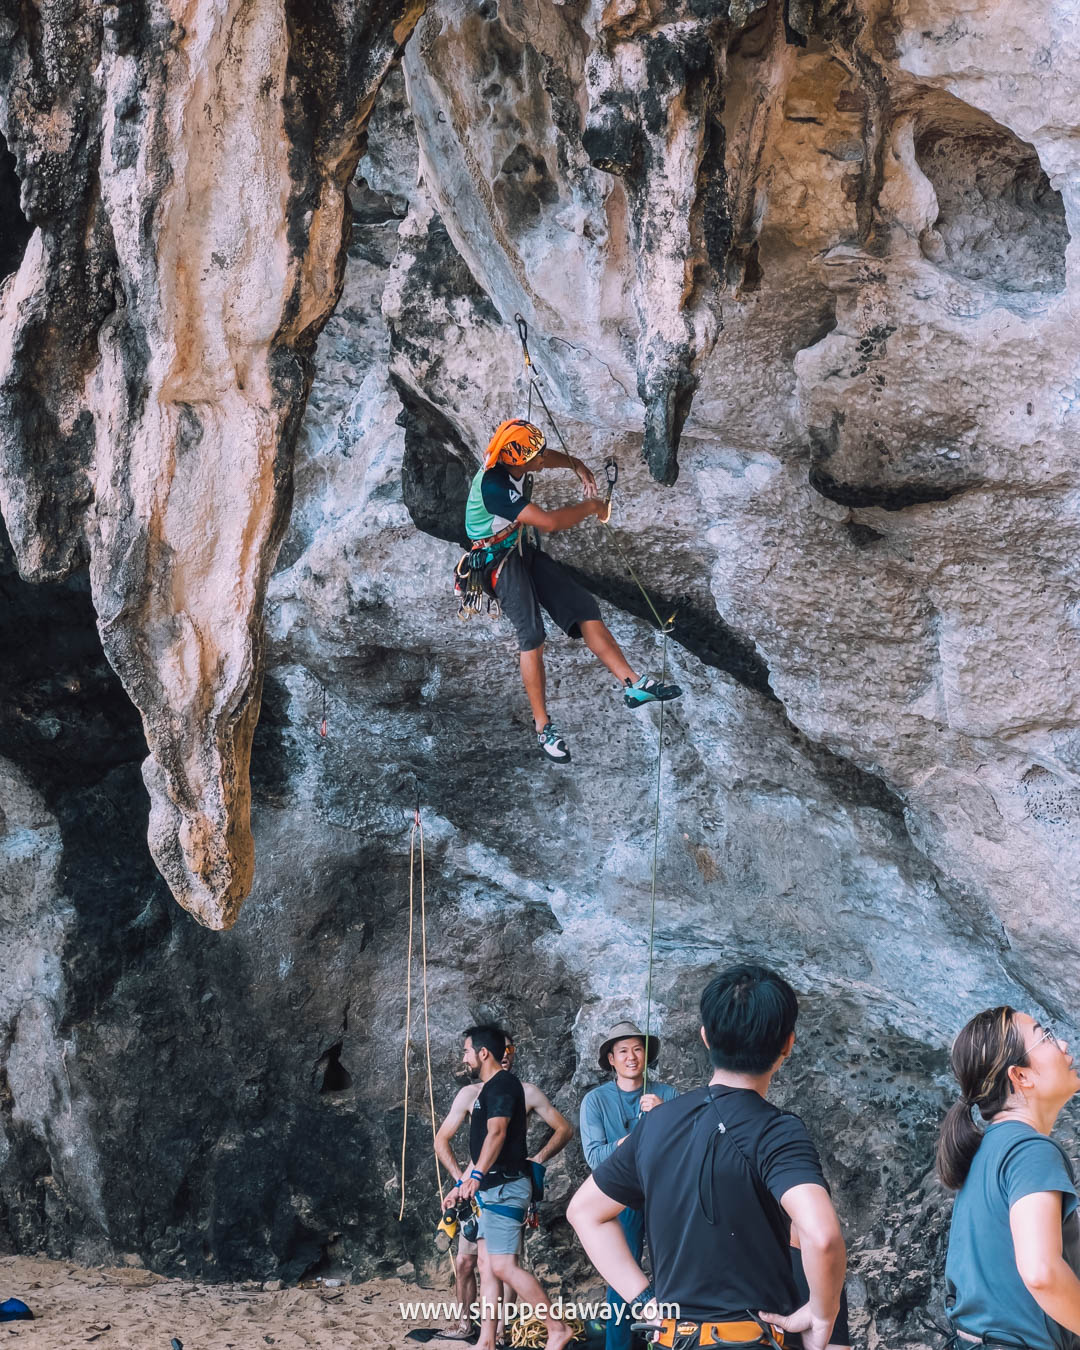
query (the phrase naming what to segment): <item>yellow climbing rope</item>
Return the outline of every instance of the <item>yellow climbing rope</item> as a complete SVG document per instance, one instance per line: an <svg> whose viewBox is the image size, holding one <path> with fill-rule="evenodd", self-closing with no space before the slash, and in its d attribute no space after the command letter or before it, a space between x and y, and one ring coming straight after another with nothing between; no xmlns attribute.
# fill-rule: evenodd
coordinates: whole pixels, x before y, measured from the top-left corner
<svg viewBox="0 0 1080 1350"><path fill-rule="evenodd" d="M513 1319L509 1321L507 1328L509 1335L510 1345L517 1350L538 1350L547 1344L547 1328L545 1322L534 1314L528 1319ZM566 1324L572 1331L574 1341L584 1335L584 1322L580 1319L567 1319Z"/></svg>
<svg viewBox="0 0 1080 1350"><path fill-rule="evenodd" d="M643 1094L648 1089L648 1047L651 1028L652 987L655 943L656 888L659 836L665 703L661 701L657 755L654 828L651 874L650 917L647 975L647 1008L645 1026L646 1062L643 1083ZM540 388L528 349L528 326L520 312L514 316L522 349L525 379L528 383L528 415L531 419L532 399L535 394L564 453L573 458ZM641 593L663 639L663 660L661 683L667 683L667 642L674 623L675 614L665 621L661 616L649 593L637 574L607 519L599 518L609 539L616 549L627 571Z"/></svg>
<svg viewBox="0 0 1080 1350"><path fill-rule="evenodd" d="M418 799L410 835L409 919L406 970L406 1020L404 1062L404 1089L401 1157L401 1203L399 1213L399 1222L403 1219L406 1199L405 1171L408 1121L412 1011L412 973L414 940L416 843L419 838L421 958L424 1030L428 1097L438 1197L441 1202L442 1192L441 1171L435 1146L437 1130L434 1101L430 1038L427 963L425 882L423 828Z"/></svg>

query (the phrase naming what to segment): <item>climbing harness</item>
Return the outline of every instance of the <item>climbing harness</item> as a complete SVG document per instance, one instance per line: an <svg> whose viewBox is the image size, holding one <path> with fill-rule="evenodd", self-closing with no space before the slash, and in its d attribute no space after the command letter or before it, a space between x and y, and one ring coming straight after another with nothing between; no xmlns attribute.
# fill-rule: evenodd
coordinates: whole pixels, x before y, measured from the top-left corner
<svg viewBox="0 0 1080 1350"><path fill-rule="evenodd" d="M523 531L517 524L511 524L489 538L476 541L470 550L462 555L455 568L454 576L455 580L454 589L458 602L458 617L464 621L481 613L486 601L488 613L495 619L500 617L501 609L494 595L494 589L506 561L515 548L521 552ZM497 564L489 579L485 589L484 575L493 564Z"/></svg>
<svg viewBox="0 0 1080 1350"><path fill-rule="evenodd" d="M416 846L419 840L419 873L422 983L426 1070L433 1153L436 1173L437 1193L441 1200L443 1184L436 1146L437 1127L435 1113L430 1039L427 964L425 883L423 828L420 810L420 787L417 781L413 824L410 833L409 915L406 973L406 1020L404 1062L404 1089L401 1158L401 1200L399 1222L403 1219L406 1199L405 1171L409 1097L412 1012L412 977L415 905L414 901Z"/></svg>
<svg viewBox="0 0 1080 1350"><path fill-rule="evenodd" d="M784 1344L784 1331L774 1328L750 1315L749 1320L696 1322L682 1319L664 1319L659 1324L639 1323L632 1324L632 1331L647 1331L652 1344L664 1347L668 1350L690 1350L694 1347L704 1347L716 1345L768 1346L781 1350Z"/></svg>
<svg viewBox="0 0 1080 1350"><path fill-rule="evenodd" d="M645 1024L646 1064L643 1079L643 1093L648 1089L648 1046L651 1027L651 1008L655 943L656 887L660 814L665 703L661 699L656 771L656 783L651 880L647 988L647 1010ZM667 682L667 640L674 624L675 613L665 622L610 525L612 495L618 479L618 463L611 455L604 464L607 483L606 511L604 516L598 518L649 609L662 636L662 665L661 686ZM563 451L569 458L573 458L540 388L528 348L528 324L519 312L514 317L522 350L523 362L523 377L528 383L528 406L527 417L531 418L534 392Z"/></svg>
<svg viewBox="0 0 1080 1350"><path fill-rule="evenodd" d="M495 1202L485 1202L482 1192L478 1191L474 1197L480 1209L501 1217L506 1218L518 1223L524 1223L527 1215L527 1207L507 1205Z"/></svg>

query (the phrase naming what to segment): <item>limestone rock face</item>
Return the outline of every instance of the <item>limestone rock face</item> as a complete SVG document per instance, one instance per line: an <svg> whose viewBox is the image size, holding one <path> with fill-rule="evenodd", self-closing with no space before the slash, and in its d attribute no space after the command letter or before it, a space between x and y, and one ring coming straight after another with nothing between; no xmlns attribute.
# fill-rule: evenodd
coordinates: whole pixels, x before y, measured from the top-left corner
<svg viewBox="0 0 1080 1350"><path fill-rule="evenodd" d="M803 1000L798 1049L777 1088L815 1133L847 1227L860 1342L920 1346L939 1293L947 1201L929 1175L952 1034L977 1008L1008 1001L1075 1028L1080 797L1076 555L1078 22L1064 7L961 2L547 5L437 0L368 107L411 15L339 18L334 42L250 7L228 32L196 6L183 26L128 23L119 7L69 48L8 26L3 124L34 230L4 291L0 499L13 545L0 556L0 756L0 895L15 896L0 1007L0 1218L17 1244L86 1255L135 1250L158 1269L289 1278L316 1267L361 1276L411 1262L437 1286L420 965L414 960L408 1023L409 835L418 795L424 824L429 1016L437 1111L449 1105L462 1027L491 1016L515 1030L523 1068L569 1116L592 1083L598 1033L623 1015L649 1020L665 1041L662 1076L686 1088L700 1080L695 1001L708 976L733 958L762 958L787 972ZM548 646L551 707L575 754L564 774L537 762L507 625L456 621L450 588L466 490L493 425L529 406L514 315L523 314L541 391L574 453L621 463L612 535L591 523L546 545L596 591L633 663L670 671L687 692L665 717L627 713L605 674L558 633ZM586 1287L590 1273L559 1214L584 1166L575 1143L554 1169L550 1223L529 1247L543 1278ZM656 775L660 799L652 998L646 998ZM223 934L208 934L175 908L141 843L149 810L152 854L175 897ZM627 563L674 626L665 649ZM541 500L572 500L576 484L542 475ZM249 747L256 868L246 842ZM50 190L50 145L68 177Z"/></svg>
<svg viewBox="0 0 1080 1350"><path fill-rule="evenodd" d="M330 4L315 14L304 4L58 5L32 20L16 7L0 21L0 123L22 185L22 212L35 232L4 292L0 331L0 500L23 575L38 580L59 578L88 562L104 650L145 720L151 851L177 898L209 927L229 926L252 881L248 764L262 676L262 604L289 506L292 448L310 381L312 344L340 292L347 195L371 101L419 10L397 5Z"/></svg>

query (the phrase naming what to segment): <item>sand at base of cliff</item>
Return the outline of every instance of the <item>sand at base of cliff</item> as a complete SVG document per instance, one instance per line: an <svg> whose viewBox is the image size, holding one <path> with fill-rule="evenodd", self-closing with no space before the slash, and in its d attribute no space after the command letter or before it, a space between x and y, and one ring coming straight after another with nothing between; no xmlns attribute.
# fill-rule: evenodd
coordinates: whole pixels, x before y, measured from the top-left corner
<svg viewBox="0 0 1080 1350"><path fill-rule="evenodd" d="M188 1350L309 1350L364 1350L378 1346L416 1346L404 1337L415 1323L402 1321L398 1303L444 1296L395 1279L337 1288L268 1290L252 1284L202 1284L164 1278L142 1268L86 1268L36 1257L0 1257L0 1301L17 1296L32 1309L36 1320L0 1324L0 1350L23 1345L34 1350L75 1350L89 1344L100 1350L168 1350L174 1337ZM454 1350L455 1342L431 1340L432 1350Z"/></svg>

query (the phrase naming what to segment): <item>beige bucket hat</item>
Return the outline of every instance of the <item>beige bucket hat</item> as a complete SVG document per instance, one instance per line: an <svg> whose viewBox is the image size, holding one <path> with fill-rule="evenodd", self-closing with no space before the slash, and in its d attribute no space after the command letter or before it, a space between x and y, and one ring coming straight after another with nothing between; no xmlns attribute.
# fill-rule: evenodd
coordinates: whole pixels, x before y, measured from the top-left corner
<svg viewBox="0 0 1080 1350"><path fill-rule="evenodd" d="M615 1043L621 1039L636 1037L646 1041L646 1035L632 1021L622 1021L611 1027L600 1045L598 1053L598 1063L604 1073L610 1072L611 1067L607 1061L607 1056ZM647 1039L647 1063L650 1068L657 1059L660 1048L660 1040L651 1034Z"/></svg>

